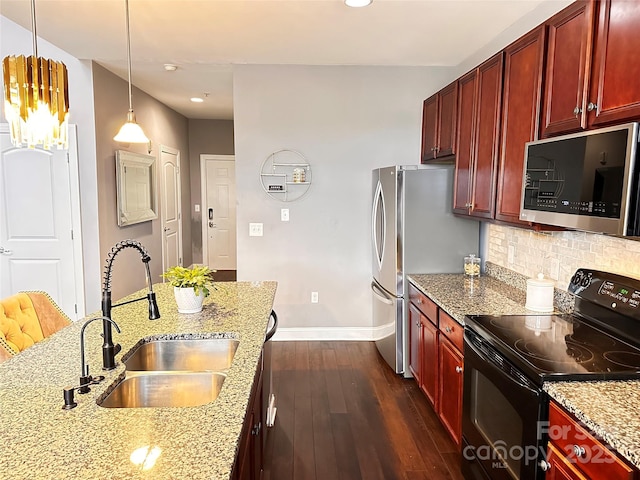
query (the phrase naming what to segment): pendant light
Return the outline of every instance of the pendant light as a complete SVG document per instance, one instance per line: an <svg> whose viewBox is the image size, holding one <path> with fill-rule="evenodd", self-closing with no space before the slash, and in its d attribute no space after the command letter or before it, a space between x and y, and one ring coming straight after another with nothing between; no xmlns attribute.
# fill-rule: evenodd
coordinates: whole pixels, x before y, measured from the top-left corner
<svg viewBox="0 0 640 480"><path fill-rule="evenodd" d="M26 147L33 148L40 145L47 150L53 145L65 150L68 146L68 81L66 66L61 62L38 57L35 0L31 0L31 14L33 45L33 55L25 58L24 55L8 56L3 59L3 83L5 95L5 116L9 124L12 144L16 147Z"/></svg>
<svg viewBox="0 0 640 480"><path fill-rule="evenodd" d="M144 133L141 127L137 124L132 105L132 93L131 70L131 56L130 37L129 14L129 5L128 0L125 0L126 20L127 46L128 74L128 84L129 110L127 114L127 120L120 129L118 133L114 138L115 141L123 143L149 143L150 141Z"/></svg>

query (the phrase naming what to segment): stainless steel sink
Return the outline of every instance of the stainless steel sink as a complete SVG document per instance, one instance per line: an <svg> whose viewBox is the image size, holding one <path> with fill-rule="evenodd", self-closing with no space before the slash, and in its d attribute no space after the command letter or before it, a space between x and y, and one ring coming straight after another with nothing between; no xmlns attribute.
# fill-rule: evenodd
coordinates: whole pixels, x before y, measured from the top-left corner
<svg viewBox="0 0 640 480"><path fill-rule="evenodd" d="M136 373L127 376L99 405L108 408L172 407L189 407L203 405L215 401L227 376L221 373L205 372L149 372L144 374Z"/></svg>
<svg viewBox="0 0 640 480"><path fill-rule="evenodd" d="M180 339L151 341L140 346L124 361L127 371L204 371L225 372L230 366L238 345L239 341L235 339L219 338L215 339Z"/></svg>

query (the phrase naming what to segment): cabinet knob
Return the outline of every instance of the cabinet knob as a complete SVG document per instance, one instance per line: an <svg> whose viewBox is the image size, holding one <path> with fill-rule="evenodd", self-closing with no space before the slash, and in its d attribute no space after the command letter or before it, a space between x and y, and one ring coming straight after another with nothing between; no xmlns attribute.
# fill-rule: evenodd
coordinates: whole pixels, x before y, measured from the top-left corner
<svg viewBox="0 0 640 480"><path fill-rule="evenodd" d="M582 108L581 108L578 106L576 106L573 111L574 115L577 116L582 113Z"/></svg>
<svg viewBox="0 0 640 480"><path fill-rule="evenodd" d="M417 301L418 304L422 304L423 303L421 298L418 298Z"/></svg>
<svg viewBox="0 0 640 480"><path fill-rule="evenodd" d="M465 207L470 208L472 207L472 203L467 203L466 202Z"/></svg>
<svg viewBox="0 0 640 480"><path fill-rule="evenodd" d="M455 369L456 373L461 373L463 372L463 368L460 366L456 366Z"/></svg>
<svg viewBox="0 0 640 480"><path fill-rule="evenodd" d="M598 108L598 105L593 103L594 102L589 102L589 104L587 106L587 110L590 112Z"/></svg>
<svg viewBox="0 0 640 480"><path fill-rule="evenodd" d="M453 330L450 326L446 326L445 328L445 332L447 333L451 333Z"/></svg>
<svg viewBox="0 0 640 480"><path fill-rule="evenodd" d="M419 320L417 322L416 320L416 325L417 327L421 327L421 324Z"/></svg>
<svg viewBox="0 0 640 480"><path fill-rule="evenodd" d="M544 460L539 461L539 465L541 469L543 472L547 472L551 467L551 464L548 462Z"/></svg>
<svg viewBox="0 0 640 480"><path fill-rule="evenodd" d="M574 445L573 447L573 451L576 457L580 458L580 457L584 456L585 452L585 448L579 445Z"/></svg>

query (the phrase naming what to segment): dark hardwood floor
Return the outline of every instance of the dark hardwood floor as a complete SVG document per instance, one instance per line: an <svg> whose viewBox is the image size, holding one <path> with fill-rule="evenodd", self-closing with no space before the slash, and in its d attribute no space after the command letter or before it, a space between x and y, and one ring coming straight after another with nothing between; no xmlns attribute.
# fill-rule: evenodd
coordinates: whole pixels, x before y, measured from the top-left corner
<svg viewBox="0 0 640 480"><path fill-rule="evenodd" d="M459 466L460 456L426 399L413 380L397 376L381 358L372 342L273 342L273 379L277 402L277 414L275 426L267 430L268 440L265 456L264 480L367 480L462 479Z"/></svg>

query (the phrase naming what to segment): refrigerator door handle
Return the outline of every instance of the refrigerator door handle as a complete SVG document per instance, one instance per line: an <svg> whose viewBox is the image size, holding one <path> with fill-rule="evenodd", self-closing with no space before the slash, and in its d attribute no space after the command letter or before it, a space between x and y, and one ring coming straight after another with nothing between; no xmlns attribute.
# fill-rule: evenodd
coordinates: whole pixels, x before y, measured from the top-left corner
<svg viewBox="0 0 640 480"><path fill-rule="evenodd" d="M371 282L371 288L374 295L381 301L389 305L393 305L393 299L386 294L386 292L382 291L376 284L375 282Z"/></svg>

